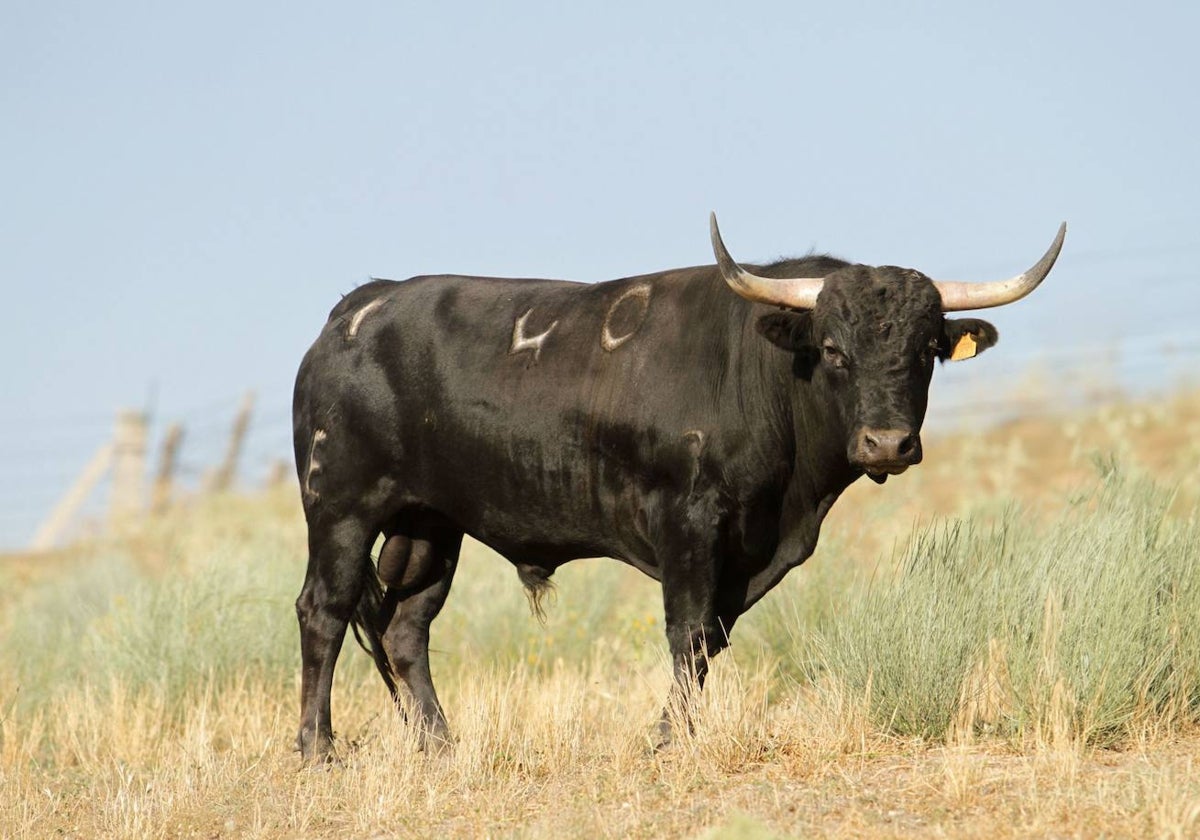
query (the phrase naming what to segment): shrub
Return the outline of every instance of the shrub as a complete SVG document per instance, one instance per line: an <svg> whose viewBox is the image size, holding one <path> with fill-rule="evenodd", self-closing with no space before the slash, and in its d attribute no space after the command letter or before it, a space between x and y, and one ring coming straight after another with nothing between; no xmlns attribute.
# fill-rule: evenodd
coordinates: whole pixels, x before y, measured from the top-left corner
<svg viewBox="0 0 1200 840"><path fill-rule="evenodd" d="M1045 528L1032 527L1019 508L1009 508L990 524L981 515L918 530L901 552L896 573L882 572L850 596L844 610L833 613L820 639L820 659L832 677L844 681L852 694L869 696L874 720L900 734L944 738L956 724L1036 737L1067 735L1098 745L1133 736L1146 726L1171 726L1194 717L1200 702L1200 565L1200 529L1195 520L1169 516L1172 492L1145 479L1131 479L1110 468L1091 492L1078 498Z"/></svg>

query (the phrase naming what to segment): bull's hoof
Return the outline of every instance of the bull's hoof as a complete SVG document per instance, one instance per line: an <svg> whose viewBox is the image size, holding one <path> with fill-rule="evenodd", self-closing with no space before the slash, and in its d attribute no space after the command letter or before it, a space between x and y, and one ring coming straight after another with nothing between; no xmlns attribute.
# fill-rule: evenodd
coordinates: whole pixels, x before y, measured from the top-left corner
<svg viewBox="0 0 1200 840"><path fill-rule="evenodd" d="M309 767L323 767L336 766L340 762L334 751L332 737L309 730L301 729L297 736L295 744L295 750L300 752L302 765Z"/></svg>
<svg viewBox="0 0 1200 840"><path fill-rule="evenodd" d="M653 754L658 755L666 754L672 751L675 742L673 728L669 720L664 718L657 726L652 741L652 750Z"/></svg>
<svg viewBox="0 0 1200 840"><path fill-rule="evenodd" d="M443 724L424 727L419 731L417 746L419 751L430 757L443 757L451 754L454 749L454 742L447 727Z"/></svg>

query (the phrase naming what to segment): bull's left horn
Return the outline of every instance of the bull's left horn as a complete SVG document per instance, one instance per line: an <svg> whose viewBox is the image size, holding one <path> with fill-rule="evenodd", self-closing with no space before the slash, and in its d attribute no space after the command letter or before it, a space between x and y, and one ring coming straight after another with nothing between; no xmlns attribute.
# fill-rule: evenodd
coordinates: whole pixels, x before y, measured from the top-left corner
<svg viewBox="0 0 1200 840"><path fill-rule="evenodd" d="M996 307L1013 302L1027 295L1035 289L1049 273L1055 262L1063 245L1067 225L1063 221L1050 248L1034 266L1025 272L1007 280L978 283L953 281L933 281L942 299L942 310L948 312Z"/></svg>
<svg viewBox="0 0 1200 840"><path fill-rule="evenodd" d="M823 285L823 278L768 278L759 276L745 270L732 259L721 238L715 214L710 213L710 229L713 251L722 276L733 291L743 297L753 301L796 309L811 309L815 307L817 297Z"/></svg>

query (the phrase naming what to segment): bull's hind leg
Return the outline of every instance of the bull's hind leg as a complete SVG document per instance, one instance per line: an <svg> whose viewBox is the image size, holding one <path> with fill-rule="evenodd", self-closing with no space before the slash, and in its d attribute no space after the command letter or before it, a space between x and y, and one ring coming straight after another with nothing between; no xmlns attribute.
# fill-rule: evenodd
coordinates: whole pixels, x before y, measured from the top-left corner
<svg viewBox="0 0 1200 840"><path fill-rule="evenodd" d="M395 534L388 537L381 554L380 574L389 585L379 619L378 626L390 668L409 690L417 715L421 748L439 747L450 743L447 722L432 682L429 660L430 625L441 609L449 592L461 548L462 533L446 529L418 529L411 534Z"/></svg>
<svg viewBox="0 0 1200 840"><path fill-rule="evenodd" d="M309 558L306 579L295 606L300 626L302 662L301 719L297 745L305 761L327 757L332 747L330 698L334 669L349 621L361 597L369 561L370 546L376 533L357 518L345 518L336 520L313 519L309 524Z"/></svg>

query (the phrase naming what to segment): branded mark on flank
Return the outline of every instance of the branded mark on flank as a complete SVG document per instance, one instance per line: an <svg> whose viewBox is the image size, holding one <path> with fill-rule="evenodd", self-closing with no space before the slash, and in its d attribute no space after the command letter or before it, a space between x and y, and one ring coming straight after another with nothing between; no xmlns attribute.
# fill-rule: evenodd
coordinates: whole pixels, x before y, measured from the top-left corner
<svg viewBox="0 0 1200 840"><path fill-rule="evenodd" d="M643 283L629 289L617 298L610 307L604 319L601 337L601 345L605 351L612 352L633 337L644 321L648 311L651 289L649 284Z"/></svg>
<svg viewBox="0 0 1200 840"><path fill-rule="evenodd" d="M700 430L692 429L684 432L682 436L692 461L690 480L690 487L694 492L696 483L700 476L701 470L701 458L705 445L705 433Z"/></svg>
<svg viewBox="0 0 1200 840"><path fill-rule="evenodd" d="M357 334L362 322L365 317L384 303L384 299L376 299L361 307L354 315L350 321L347 330L347 338L354 338Z"/></svg>
<svg viewBox="0 0 1200 840"><path fill-rule="evenodd" d="M304 494L312 499L319 498L319 493L312 487L312 480L314 476L322 467L316 457L318 445L325 441L327 436L326 432L321 429L315 429L312 438L304 484Z"/></svg>
<svg viewBox="0 0 1200 840"><path fill-rule="evenodd" d="M533 311L532 307L518 318L514 324L509 355L513 355L528 350L533 351L533 357L535 361L539 359L541 350L546 339L558 324L557 320L553 321L543 332L532 336L525 336L526 323Z"/></svg>

